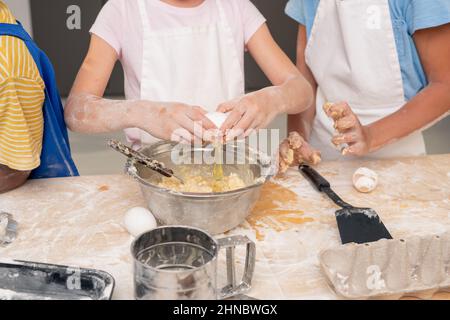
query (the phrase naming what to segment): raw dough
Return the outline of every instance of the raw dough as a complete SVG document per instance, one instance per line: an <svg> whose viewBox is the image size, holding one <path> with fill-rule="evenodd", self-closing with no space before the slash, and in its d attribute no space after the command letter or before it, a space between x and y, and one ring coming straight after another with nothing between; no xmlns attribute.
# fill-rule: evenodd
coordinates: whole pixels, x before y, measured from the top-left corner
<svg viewBox="0 0 450 320"><path fill-rule="evenodd" d="M124 222L125 227L130 234L135 237L139 236L139 235L156 228L157 224L156 220L149 210L141 207L136 207L127 211L125 215Z"/></svg>
<svg viewBox="0 0 450 320"><path fill-rule="evenodd" d="M163 178L161 183L158 184L160 187L171 190L179 192L194 193L205 193L226 192L235 190L247 187L244 182L237 174L232 174L228 176L223 176L220 180L216 179L212 176L188 175L183 175L182 178L185 182L184 184L180 183L176 178Z"/></svg>
<svg viewBox="0 0 450 320"><path fill-rule="evenodd" d="M324 104L323 109L327 116L334 120L335 121L340 119L344 117L345 107L346 106L336 106L336 108L334 103L332 103L328 102Z"/></svg>
<svg viewBox="0 0 450 320"><path fill-rule="evenodd" d="M375 190L378 184L378 174L375 172L367 168L363 167L358 169L357 169L353 176L353 184L356 190L357 190L362 193L369 193Z"/></svg>
<svg viewBox="0 0 450 320"><path fill-rule="evenodd" d="M298 164L304 161L308 162L313 165L317 165L321 160L320 152L313 149L303 138L299 133L295 132L291 132L288 137L288 138L284 140L280 146L279 151L279 174L285 173L289 168L295 164Z"/></svg>

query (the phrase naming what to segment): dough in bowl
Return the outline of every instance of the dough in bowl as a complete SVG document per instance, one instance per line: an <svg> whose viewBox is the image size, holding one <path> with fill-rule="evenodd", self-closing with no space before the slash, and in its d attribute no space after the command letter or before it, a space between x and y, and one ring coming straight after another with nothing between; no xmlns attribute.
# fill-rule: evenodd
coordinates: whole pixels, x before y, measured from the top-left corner
<svg viewBox="0 0 450 320"><path fill-rule="evenodd" d="M215 179L214 177L196 176L183 176L185 183L183 184L175 178L163 178L161 183L158 185L163 188L179 192L192 193L209 193L226 192L235 190L243 188L246 186L242 179L235 174L228 175L230 176L225 176L219 180Z"/></svg>
<svg viewBox="0 0 450 320"><path fill-rule="evenodd" d="M184 184L175 178L168 178L164 177L158 185L160 187L178 192L191 193L214 193L227 192L244 188L247 186L241 177L234 173L222 176L219 180L213 176L211 168L206 166L201 169L192 169L188 167L179 166L178 171L178 175L183 179Z"/></svg>

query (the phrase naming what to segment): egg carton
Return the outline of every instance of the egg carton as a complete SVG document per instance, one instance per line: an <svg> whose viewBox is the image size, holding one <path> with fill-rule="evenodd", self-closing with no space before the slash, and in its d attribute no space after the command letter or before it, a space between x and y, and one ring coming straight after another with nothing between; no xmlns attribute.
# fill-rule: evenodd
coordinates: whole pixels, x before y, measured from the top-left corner
<svg viewBox="0 0 450 320"><path fill-rule="evenodd" d="M377 242L366 244L349 244L325 250L320 253L319 258L321 267L330 285L339 296L348 299L397 299L406 296L424 299L430 298L437 292L450 292L450 231L440 235L417 236L404 239L392 240L381 240Z"/></svg>

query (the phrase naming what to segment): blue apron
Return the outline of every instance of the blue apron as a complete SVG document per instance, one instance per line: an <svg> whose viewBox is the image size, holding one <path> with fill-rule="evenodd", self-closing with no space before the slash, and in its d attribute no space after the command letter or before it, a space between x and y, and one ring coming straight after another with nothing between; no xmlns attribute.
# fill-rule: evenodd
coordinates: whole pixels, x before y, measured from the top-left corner
<svg viewBox="0 0 450 320"><path fill-rule="evenodd" d="M64 112L57 86L54 69L50 61L43 51L40 50L29 35L24 29L20 23L16 24L0 24L0 36L11 36L19 38L24 41L38 68L41 76L45 84L45 100L43 108L44 124L44 128L43 141L40 166L31 173L30 178L34 179L79 176L78 172L71 155L67 130L64 120Z"/></svg>

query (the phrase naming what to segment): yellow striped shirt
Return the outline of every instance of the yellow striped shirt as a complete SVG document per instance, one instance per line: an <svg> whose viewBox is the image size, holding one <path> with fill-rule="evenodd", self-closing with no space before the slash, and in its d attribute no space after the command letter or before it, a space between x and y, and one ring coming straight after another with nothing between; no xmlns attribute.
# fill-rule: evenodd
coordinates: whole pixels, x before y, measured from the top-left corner
<svg viewBox="0 0 450 320"><path fill-rule="evenodd" d="M0 164L5 165L13 169L23 171L29 171L39 167L43 133L43 114L42 109L45 98L45 86L38 69L24 42L16 37L6 36L0 36ZM0 23L17 23L6 4L0 0Z"/></svg>

